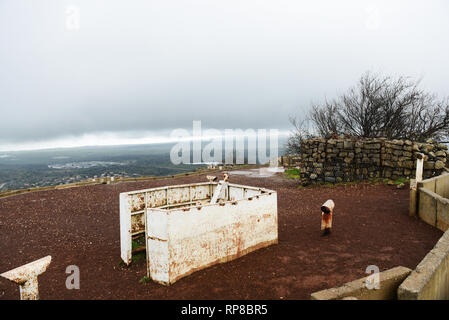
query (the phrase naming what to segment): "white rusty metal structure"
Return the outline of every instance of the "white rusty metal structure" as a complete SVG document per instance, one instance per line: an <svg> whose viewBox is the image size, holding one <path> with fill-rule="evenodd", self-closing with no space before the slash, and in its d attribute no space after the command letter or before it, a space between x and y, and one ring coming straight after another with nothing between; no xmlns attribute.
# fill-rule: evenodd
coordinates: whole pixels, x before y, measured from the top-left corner
<svg viewBox="0 0 449 320"><path fill-rule="evenodd" d="M47 256L35 261L11 270L4 273L0 274L0 276L5 278L16 283L20 285L20 300L39 300L38 281L38 276L46 271L51 261L51 256Z"/></svg>
<svg viewBox="0 0 449 320"><path fill-rule="evenodd" d="M120 194L121 257L126 264L132 263L132 238L144 234L147 256L147 273L154 281L167 285L193 272L212 265L232 260L255 250L278 242L277 193L273 190L227 183L216 204L210 203L219 183L215 182L202 183L147 189Z"/></svg>

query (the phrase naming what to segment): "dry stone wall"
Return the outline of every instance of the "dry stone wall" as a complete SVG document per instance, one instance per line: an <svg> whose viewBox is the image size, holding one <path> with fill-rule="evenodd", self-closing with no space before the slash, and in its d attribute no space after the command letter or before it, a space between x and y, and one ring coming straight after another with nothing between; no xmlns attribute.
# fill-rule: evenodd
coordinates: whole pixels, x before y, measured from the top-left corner
<svg viewBox="0 0 449 320"><path fill-rule="evenodd" d="M426 143L413 142L408 140L389 140L382 138L367 139L341 137L331 139L317 138L304 141L300 156L282 157L281 162L284 166L287 162L289 167L295 166L299 168L303 179L310 182L327 182L332 183L356 181L377 178L388 178L394 180L400 178L413 178L415 173L417 154L422 153L427 156L424 166L424 177L426 178L441 174L445 167L448 156L448 149L446 145L436 143L430 140Z"/></svg>

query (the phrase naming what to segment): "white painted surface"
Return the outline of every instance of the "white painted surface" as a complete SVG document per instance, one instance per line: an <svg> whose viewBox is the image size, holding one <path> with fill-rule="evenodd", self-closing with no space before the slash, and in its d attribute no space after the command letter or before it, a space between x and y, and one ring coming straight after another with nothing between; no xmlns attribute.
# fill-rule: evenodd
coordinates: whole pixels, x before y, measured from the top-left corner
<svg viewBox="0 0 449 320"><path fill-rule="evenodd" d="M228 201L223 204L212 204L196 207L167 210L166 220L162 223L152 224L162 212L148 210L147 217L147 224L150 235L165 234L157 229L167 229L168 240L162 239L158 241L151 236L148 237L148 274L153 280L167 285L190 273L215 264L232 260L257 249L277 242L278 236L277 205L277 193L273 191L268 193L259 194L248 199L241 199L237 201ZM256 193L257 189L250 192Z"/></svg>
<svg viewBox="0 0 449 320"><path fill-rule="evenodd" d="M1 274L0 276L20 285L20 300L39 300L38 280L38 276L45 272L51 262L51 256L48 256L24 265Z"/></svg>
<svg viewBox="0 0 449 320"><path fill-rule="evenodd" d="M227 182L220 180L215 190L210 203L212 204L216 204L218 200L219 199L223 198L224 195L225 197L225 191L228 186Z"/></svg>
<svg viewBox="0 0 449 320"><path fill-rule="evenodd" d="M121 193L120 196L120 233L121 255L121 259L128 265L131 263L132 251L131 223L131 217L128 198L130 197L126 194Z"/></svg>
<svg viewBox="0 0 449 320"><path fill-rule="evenodd" d="M210 205L211 196L217 188L218 183L204 183L148 189L120 194L120 207L121 257L126 264L131 263L132 251L132 235L145 234L147 257L147 274L155 281L165 284L169 284L190 273L213 264L231 260L257 249L277 242L278 236L277 213L277 193L271 190L228 183L220 197L224 202ZM140 223L143 217L144 223Z"/></svg>
<svg viewBox="0 0 449 320"><path fill-rule="evenodd" d="M424 158L424 154L421 159L417 159L416 177L416 183L418 183L422 181L423 177L423 172Z"/></svg>

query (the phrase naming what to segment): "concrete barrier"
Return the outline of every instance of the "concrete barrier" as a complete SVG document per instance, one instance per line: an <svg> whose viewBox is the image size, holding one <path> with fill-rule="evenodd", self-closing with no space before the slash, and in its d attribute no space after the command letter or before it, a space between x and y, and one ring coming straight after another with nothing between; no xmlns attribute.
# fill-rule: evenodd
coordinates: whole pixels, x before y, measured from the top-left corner
<svg viewBox="0 0 449 320"><path fill-rule="evenodd" d="M449 174L444 174L437 177L427 179L417 183L417 187L410 190L410 215L419 217L421 219L425 222L443 231L449 230L449 198Z"/></svg>
<svg viewBox="0 0 449 320"><path fill-rule="evenodd" d="M426 256L411 274L404 281L398 288L398 300L449 300L449 231L447 231L440 239L435 246Z"/></svg>
<svg viewBox="0 0 449 320"><path fill-rule="evenodd" d="M311 295L311 300L339 300L343 299L350 300L393 300L397 299L397 291L399 286L412 271L411 269L400 266L379 273L380 283L380 289L368 289L366 285L366 281L368 277L363 278L347 283L340 287L328 289L313 293Z"/></svg>

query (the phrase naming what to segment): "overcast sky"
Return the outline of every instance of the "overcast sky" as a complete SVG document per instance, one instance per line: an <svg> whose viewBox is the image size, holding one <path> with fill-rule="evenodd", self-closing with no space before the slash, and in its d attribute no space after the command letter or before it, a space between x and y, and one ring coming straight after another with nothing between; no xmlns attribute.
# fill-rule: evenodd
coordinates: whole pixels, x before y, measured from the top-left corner
<svg viewBox="0 0 449 320"><path fill-rule="evenodd" d="M201 120L203 127L222 129L272 128L289 130L288 115L305 113L311 102L333 97L354 84L362 73L368 70L390 75L405 75L423 78L423 86L443 97L449 95L449 1L375 1L223 0L71 0L0 0L0 150L15 149L36 145L69 146L76 141L91 144L106 139L161 138L175 128L191 129L193 120Z"/></svg>

